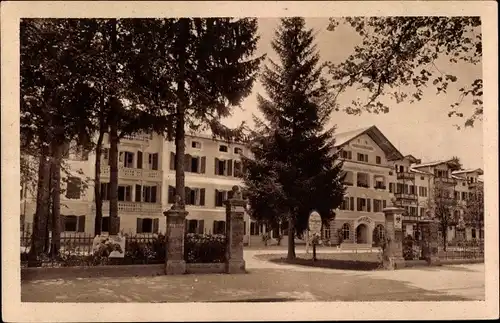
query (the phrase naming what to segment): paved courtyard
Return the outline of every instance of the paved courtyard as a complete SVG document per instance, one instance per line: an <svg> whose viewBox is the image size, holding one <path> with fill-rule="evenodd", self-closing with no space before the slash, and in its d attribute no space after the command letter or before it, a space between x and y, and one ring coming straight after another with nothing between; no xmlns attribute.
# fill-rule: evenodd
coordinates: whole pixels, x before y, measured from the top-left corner
<svg viewBox="0 0 500 323"><path fill-rule="evenodd" d="M283 250L245 250L245 258L249 274L243 275L230 275L218 274L115 278L82 278L30 281L22 283L22 302L261 302L284 301L421 301L484 300L484 264L415 268L392 271L356 271L316 268L301 266L277 264L255 258L256 254L283 253ZM297 249L297 254L305 251ZM339 252L333 249L328 252Z"/></svg>

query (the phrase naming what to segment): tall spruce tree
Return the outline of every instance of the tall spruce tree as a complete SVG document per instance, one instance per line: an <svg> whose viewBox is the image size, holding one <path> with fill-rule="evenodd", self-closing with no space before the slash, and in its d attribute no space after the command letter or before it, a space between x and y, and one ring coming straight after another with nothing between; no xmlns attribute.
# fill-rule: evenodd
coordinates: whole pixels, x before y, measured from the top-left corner
<svg viewBox="0 0 500 323"><path fill-rule="evenodd" d="M334 211L341 203L344 193L342 164L335 152L333 134L335 128L325 129L333 108L328 94L329 84L322 77L323 66L319 61L319 55L314 44L313 30L306 29L304 18L283 18L277 30L272 45L279 58L279 63L269 62L270 67L266 66L263 73L262 82L269 98L258 96L258 107L266 121L255 118L256 126L251 141L252 158L244 158L246 194L249 200L249 212L255 219L272 223L280 222L285 219L288 221L288 259L295 259L295 234L301 234L307 229L309 216L314 209L320 214L325 224L335 217Z"/></svg>

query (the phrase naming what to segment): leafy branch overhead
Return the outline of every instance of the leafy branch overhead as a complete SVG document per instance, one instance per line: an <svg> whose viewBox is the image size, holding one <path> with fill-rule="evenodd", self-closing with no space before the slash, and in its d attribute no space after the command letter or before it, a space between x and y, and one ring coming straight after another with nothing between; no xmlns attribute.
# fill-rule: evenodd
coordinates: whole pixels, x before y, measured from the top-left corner
<svg viewBox="0 0 500 323"><path fill-rule="evenodd" d="M426 88L434 87L436 95L441 94L447 95L451 84L462 83L454 72L461 65L476 65L482 62L482 47L481 22L479 17L348 17L343 19L331 18L328 30L333 31L342 23L351 26L361 38L360 42L354 49L353 53L339 64L329 63L330 75L335 82L334 87L337 94L349 87L355 86L368 92L368 96L365 100L358 98L344 109L348 114L359 114L363 111L378 113L388 113L389 107L383 99L387 97L399 103L420 101L426 94ZM476 120L481 120L483 113L483 79L476 79L470 84L457 85L458 95L455 103L450 106L448 116L465 117L464 126L473 126ZM450 66L450 70L444 70L439 66L444 62ZM467 102L473 107L472 111L463 110Z"/></svg>

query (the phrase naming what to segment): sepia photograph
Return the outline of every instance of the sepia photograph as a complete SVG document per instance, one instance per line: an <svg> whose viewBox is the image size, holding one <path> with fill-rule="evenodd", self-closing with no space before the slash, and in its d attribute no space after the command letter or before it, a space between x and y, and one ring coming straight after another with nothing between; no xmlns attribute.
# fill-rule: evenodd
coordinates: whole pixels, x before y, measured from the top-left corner
<svg viewBox="0 0 500 323"><path fill-rule="evenodd" d="M2 246L3 298L4 318L9 321L194 321L476 318L498 318L498 154L497 3L488 1L414 1L246 2L105 2L7 2L2 4Z"/></svg>

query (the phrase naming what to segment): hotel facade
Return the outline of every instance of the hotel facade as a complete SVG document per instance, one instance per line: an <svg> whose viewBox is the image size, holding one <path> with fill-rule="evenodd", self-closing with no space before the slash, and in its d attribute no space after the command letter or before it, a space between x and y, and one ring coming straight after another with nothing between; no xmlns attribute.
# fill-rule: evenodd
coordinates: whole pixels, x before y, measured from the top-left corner
<svg viewBox="0 0 500 323"><path fill-rule="evenodd" d="M482 170L456 170L452 160L427 163L422 163L411 155L403 156L376 127L372 127L336 134L336 146L344 163L346 194L334 220L324 226L322 231L323 239L333 244L344 243L372 245L376 232L383 232L385 219L382 208L395 204L406 209L403 223L405 234L414 236L419 222L428 218L432 211L432 192L436 183L444 183L450 190L451 197L458 201L454 214L455 221L449 226L448 241L460 237L468 240L484 237L483 229L460 225L459 219L463 217L465 202L474 191L482 188ZM155 234L165 232L166 220L163 214L173 204L175 191L175 144L159 135L136 135L123 138L119 146L119 173L118 206L121 232L136 234ZM188 135L186 139L185 172L186 208L189 213L186 219L186 230L192 233L225 233L225 200L233 185L242 185L242 169L241 156L251 154L243 144L219 141L203 135ZM64 156L70 172L61 197L61 226L63 234L94 234L95 211L93 181L95 168L95 154L86 154L68 147ZM103 194L103 220L101 224L102 232L106 233L109 227L109 200L107 192L109 181L109 141L104 137L104 149L101 161L101 186ZM278 234L286 235L284 228L268 229L264 224L256 223L245 213L244 244L261 244L263 232L270 232L271 238L277 238ZM32 222L36 207L35 198L21 187L21 222L23 226Z"/></svg>

